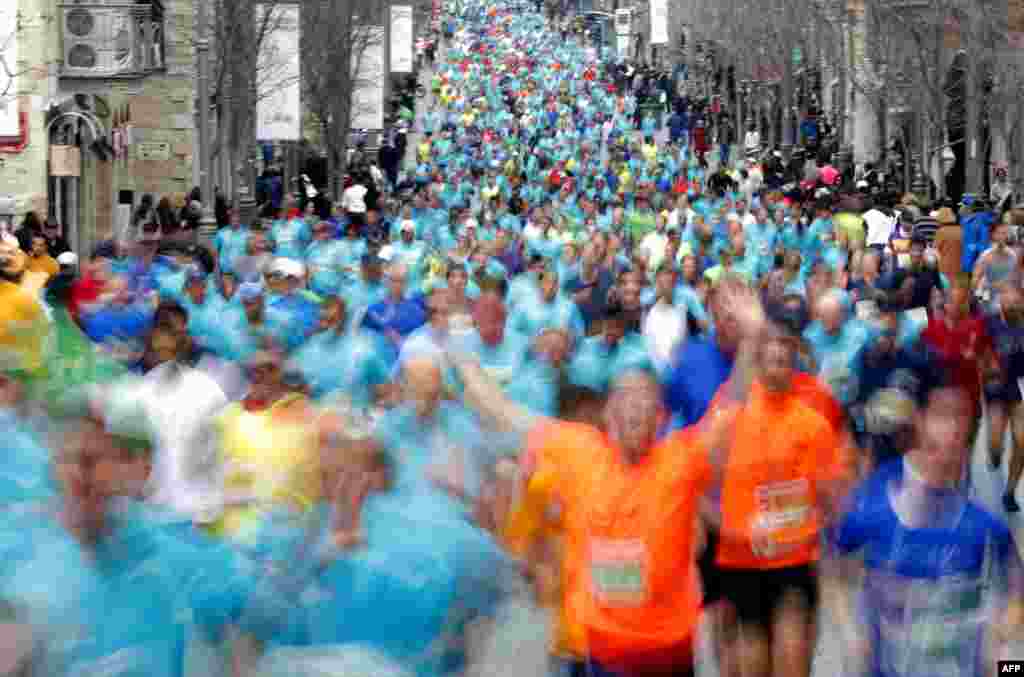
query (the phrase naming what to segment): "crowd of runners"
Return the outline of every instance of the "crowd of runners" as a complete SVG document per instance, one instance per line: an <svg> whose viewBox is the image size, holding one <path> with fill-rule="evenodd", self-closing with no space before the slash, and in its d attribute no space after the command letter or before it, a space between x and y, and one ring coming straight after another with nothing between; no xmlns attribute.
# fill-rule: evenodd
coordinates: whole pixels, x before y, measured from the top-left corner
<svg viewBox="0 0 1024 677"><path fill-rule="evenodd" d="M1024 631L1024 591L1012 524L1024 462L1024 271L1012 209L1000 214L967 196L960 205L922 204L917 196L890 196L813 158L791 183L781 165L693 147L684 101L670 99L671 121L638 109L616 63L550 25L531 3L479 0L450 7L434 49L431 106L418 116L413 161L399 172L356 168L328 215L303 195L285 195L252 224L232 212L210 246L167 241L156 209L140 209L128 235L76 256L54 232L32 226L0 238L0 503L0 674L68 677L238 675L662 677L717 672L725 677L807 677L823 623L841 637L843 672L876 677L986 676ZM1000 484L996 502L981 499L977 486Z"/></svg>

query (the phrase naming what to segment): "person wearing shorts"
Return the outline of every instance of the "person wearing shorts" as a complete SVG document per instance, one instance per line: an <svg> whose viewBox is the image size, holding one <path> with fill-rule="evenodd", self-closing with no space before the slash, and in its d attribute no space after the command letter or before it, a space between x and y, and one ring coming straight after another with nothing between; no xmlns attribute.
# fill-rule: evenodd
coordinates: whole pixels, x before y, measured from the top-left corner
<svg viewBox="0 0 1024 677"><path fill-rule="evenodd" d="M715 587L737 618L725 628L719 663L724 676L803 677L809 675L815 639L815 614L817 606L817 568L821 527L819 515L833 513L842 488L849 478L852 461L839 450L846 448L839 430L793 385L800 324L786 310L773 310L756 352L755 377L746 404L735 416L728 454L725 460L715 564ZM709 414L724 406L716 400Z"/></svg>
<svg viewBox="0 0 1024 677"><path fill-rule="evenodd" d="M993 349L987 363L986 376L983 388L989 424L989 465L994 469L1001 465L1006 429L1010 426L1012 441L1007 484L1003 498L1004 508L1009 512L1017 512L1021 509L1015 497L1016 488L1024 471L1024 453L1020 452L1024 444L1024 406L1022 392L1024 385L1024 294L1017 288L1007 286L999 296L997 315L990 316L987 327Z"/></svg>
<svg viewBox="0 0 1024 677"><path fill-rule="evenodd" d="M586 657L565 667L564 673L600 677L688 677L694 674L694 640L702 606L701 593L695 571L697 517L702 498L720 483L720 454L732 424L730 415L659 438L658 433L667 419L660 388L652 374L638 370L621 374L611 389L603 412L604 430L591 425L532 416L506 399L473 362L453 356L468 399L483 417L525 434L525 450L520 466L526 486L544 474L559 502L564 548L562 560L563 608L570 626L582 630ZM737 285L724 292L722 303L740 310L737 322L742 328L744 365L762 333L757 301L752 290ZM745 387L732 389L735 399L746 399ZM736 383L750 383L747 368Z"/></svg>

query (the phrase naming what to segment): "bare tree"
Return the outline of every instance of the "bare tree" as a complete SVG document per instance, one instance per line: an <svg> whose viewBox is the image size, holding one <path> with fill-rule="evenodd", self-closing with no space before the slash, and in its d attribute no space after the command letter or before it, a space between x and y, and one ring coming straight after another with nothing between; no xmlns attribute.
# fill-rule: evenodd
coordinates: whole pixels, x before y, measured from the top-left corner
<svg viewBox="0 0 1024 677"><path fill-rule="evenodd" d="M13 28L7 35L0 35L0 106L5 106L9 100L13 99L15 94L13 90L15 79L15 70L18 65L8 63L7 52L15 37L17 28Z"/></svg>
<svg viewBox="0 0 1024 677"><path fill-rule="evenodd" d="M22 10L16 10L12 8L0 7L0 109L12 105L16 105L18 93L15 89L18 78L25 75L38 76L47 72L53 62L37 63L21 66L10 58L9 50L19 36L24 39L29 32L30 26L26 26L26 22L34 19L27 19ZM52 22L56 17L51 13L39 14L39 21Z"/></svg>
<svg viewBox="0 0 1024 677"><path fill-rule="evenodd" d="M320 126L322 145L328 156L328 193L338 196L341 179L346 170L348 140L360 90L375 86L385 75L384 70L372 72L369 56L381 46L383 38L381 9L369 0L358 0L351 2L336 2L332 0L302 0L302 79L304 96L308 109Z"/></svg>
<svg viewBox="0 0 1024 677"><path fill-rule="evenodd" d="M233 195L239 183L239 174L245 166L248 147L252 141L255 111L260 99L268 92L294 83L294 76L287 72L284 58L275 47L273 37L280 30L286 14L283 9L288 3L283 0L211 0L213 13L212 72L209 104L213 108L215 127L211 134L211 155L214 166L222 165L226 153L231 172L220 176L223 190Z"/></svg>

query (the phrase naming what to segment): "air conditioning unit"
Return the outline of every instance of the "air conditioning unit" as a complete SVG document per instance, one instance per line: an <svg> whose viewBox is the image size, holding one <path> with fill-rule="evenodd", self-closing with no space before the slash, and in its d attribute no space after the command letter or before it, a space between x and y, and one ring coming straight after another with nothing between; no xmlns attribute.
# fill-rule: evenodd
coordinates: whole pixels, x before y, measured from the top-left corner
<svg viewBox="0 0 1024 677"><path fill-rule="evenodd" d="M103 77L134 72L136 65L135 55L138 29L132 7L101 7L81 5L63 5L62 9L64 62L62 72L64 76L81 77Z"/></svg>

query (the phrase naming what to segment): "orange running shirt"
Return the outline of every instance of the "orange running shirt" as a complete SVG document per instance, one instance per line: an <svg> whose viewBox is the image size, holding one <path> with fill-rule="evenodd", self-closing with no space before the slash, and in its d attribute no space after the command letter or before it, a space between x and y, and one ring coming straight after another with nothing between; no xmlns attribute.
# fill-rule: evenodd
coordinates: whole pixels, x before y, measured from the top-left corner
<svg viewBox="0 0 1024 677"><path fill-rule="evenodd" d="M726 462L722 492L722 519L717 564L723 568L772 569L804 565L817 560L819 548L818 484L822 482L837 481L845 476L847 459L838 431L805 401L805 394L795 388L784 394L774 394L755 381L745 406L740 409L734 424L735 434Z"/></svg>
<svg viewBox="0 0 1024 677"><path fill-rule="evenodd" d="M690 643L700 614L701 598L693 560L695 521L699 498L711 479L710 467L694 431L680 431L659 442L642 462L629 466L603 433L588 425L548 421L537 426L530 435L524 464L557 476L554 489L561 500L565 544L564 581L565 610L572 624L584 630L588 654L604 662L616 662Z"/></svg>
<svg viewBox="0 0 1024 677"><path fill-rule="evenodd" d="M803 372L793 373L792 384L793 390L800 400L824 417L837 432L843 430L845 419L845 414L841 406L832 393L831 389L816 376Z"/></svg>

